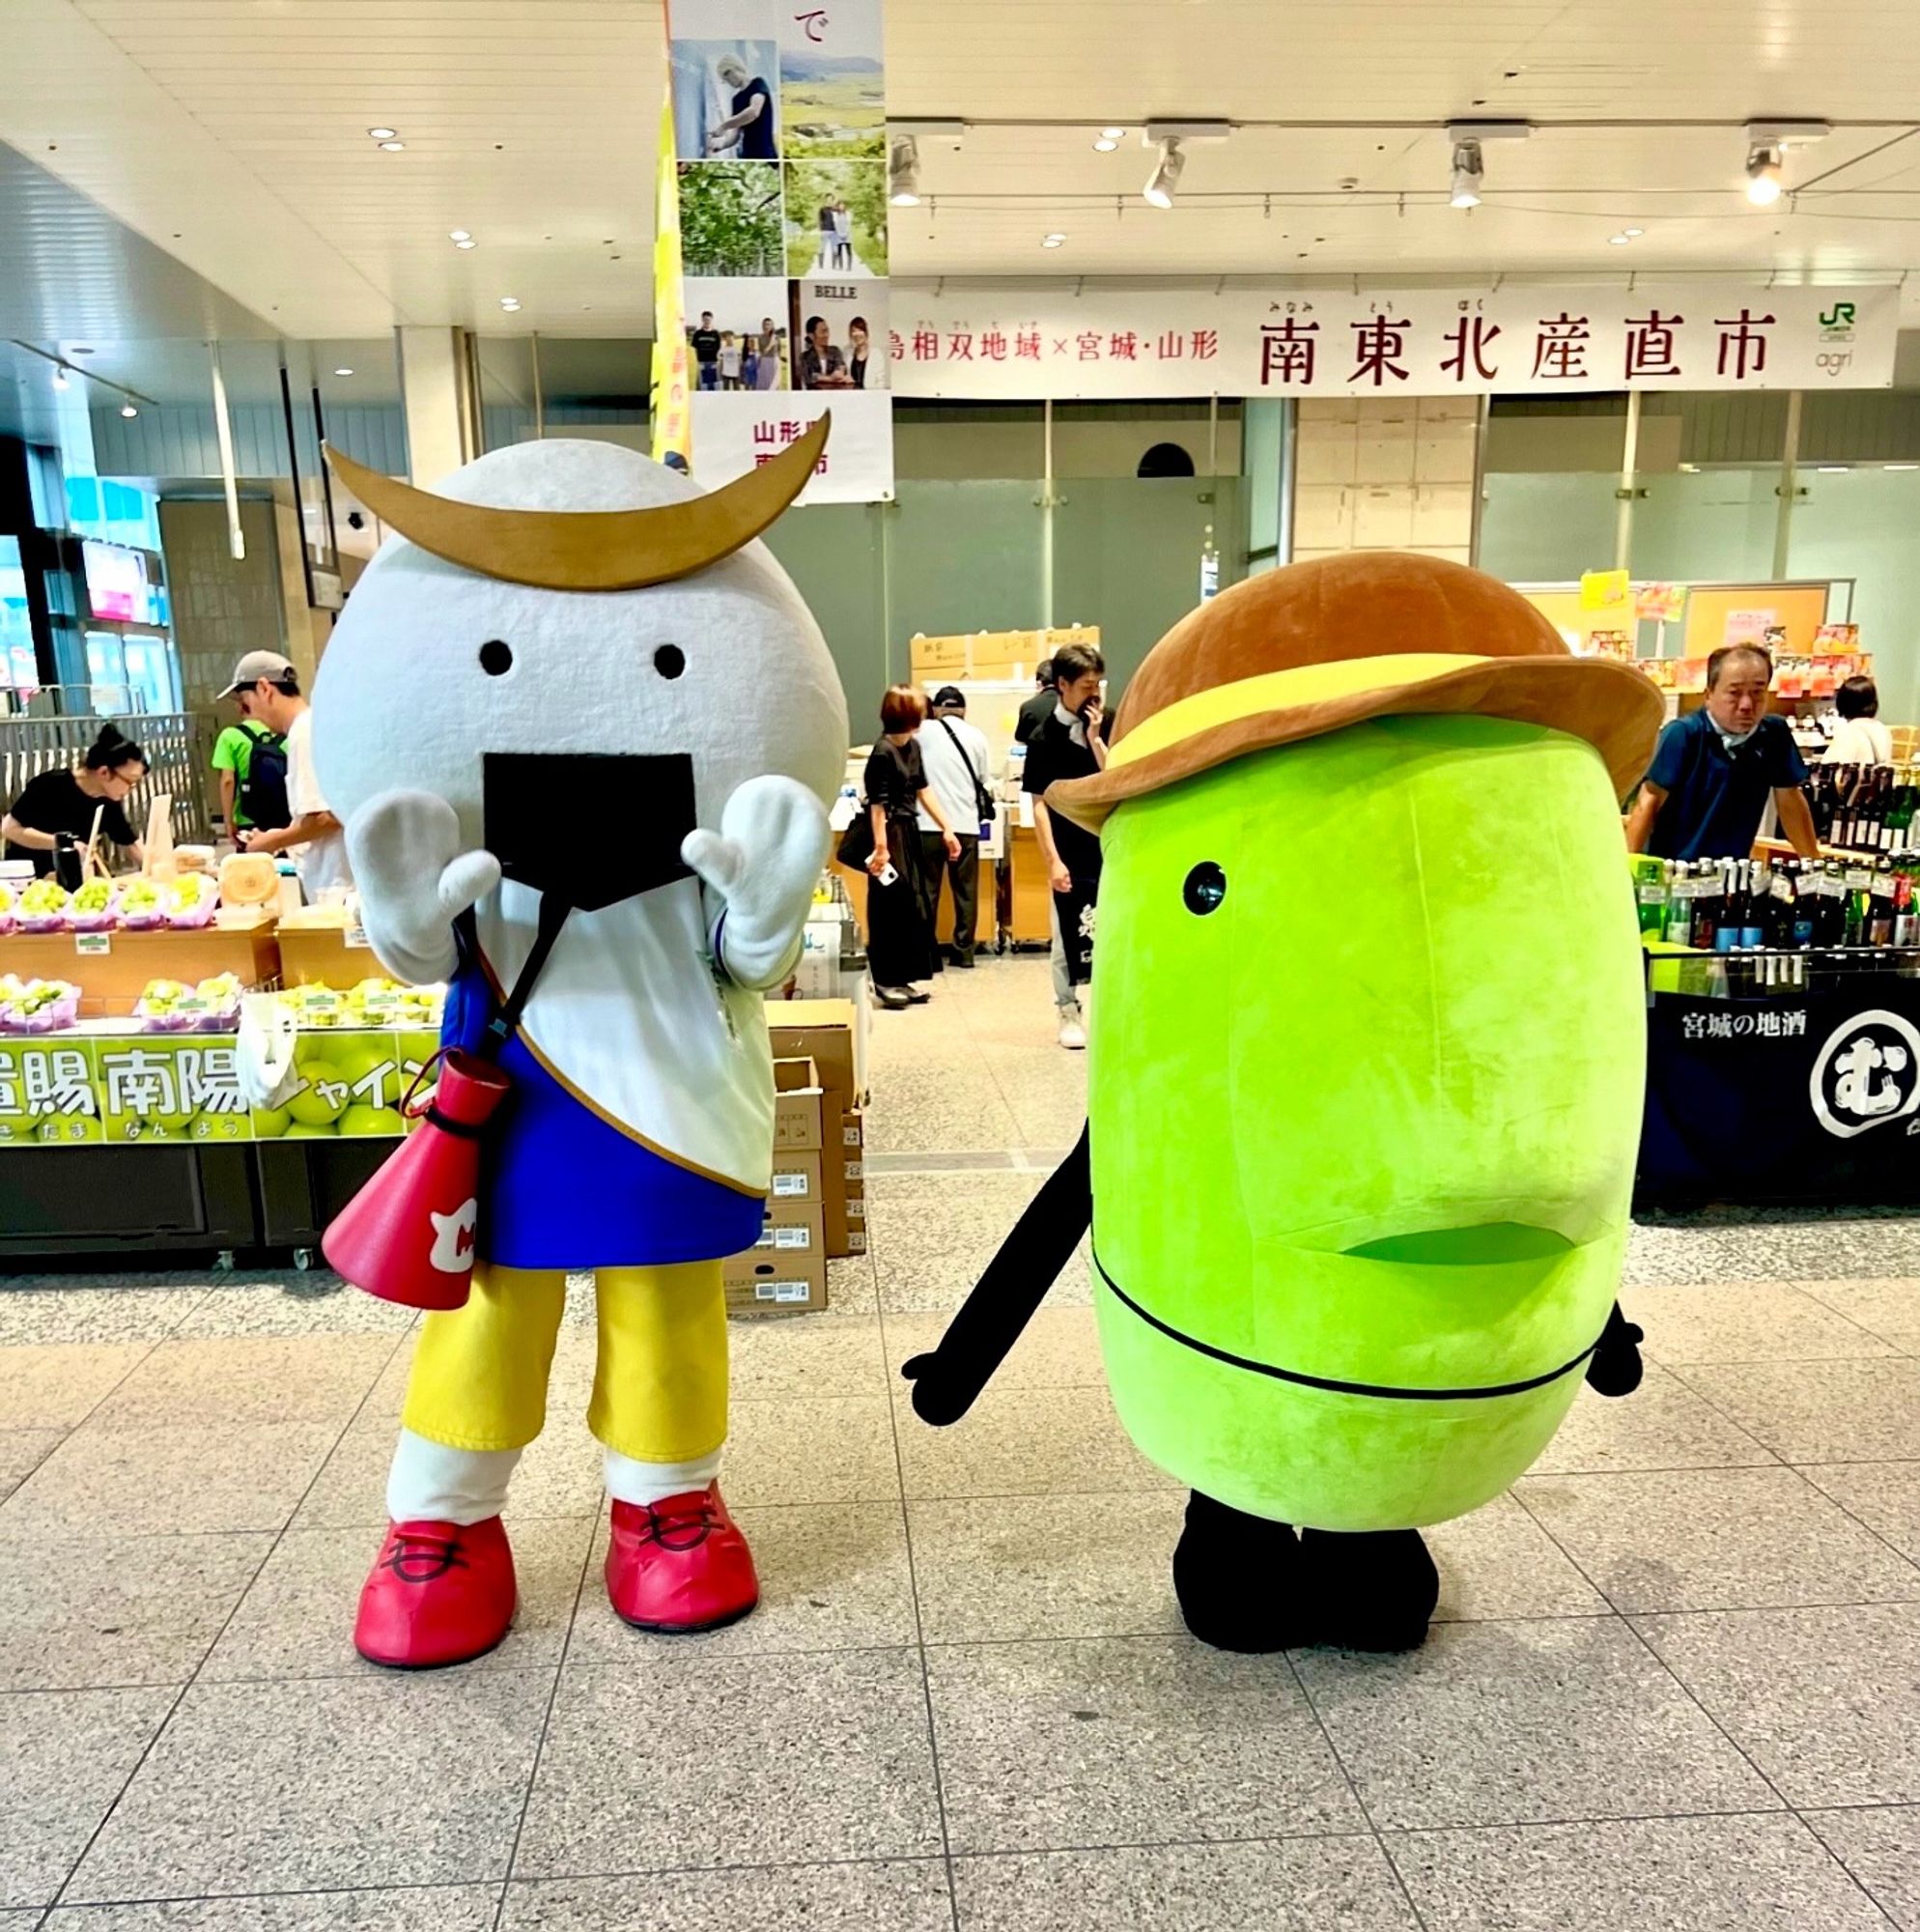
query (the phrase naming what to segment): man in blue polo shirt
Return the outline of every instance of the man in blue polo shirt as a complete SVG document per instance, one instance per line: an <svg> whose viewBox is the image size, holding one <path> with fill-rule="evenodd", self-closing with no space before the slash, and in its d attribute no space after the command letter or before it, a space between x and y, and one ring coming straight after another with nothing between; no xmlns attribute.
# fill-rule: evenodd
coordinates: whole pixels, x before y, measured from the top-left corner
<svg viewBox="0 0 1920 1932"><path fill-rule="evenodd" d="M1708 656L1705 707L1665 725L1627 820L1627 847L1673 860L1748 858L1769 795L1777 807L1781 833L1804 859L1820 856L1811 811L1801 787L1808 773L1785 720L1766 711L1773 663L1765 648L1746 644L1722 647Z"/></svg>

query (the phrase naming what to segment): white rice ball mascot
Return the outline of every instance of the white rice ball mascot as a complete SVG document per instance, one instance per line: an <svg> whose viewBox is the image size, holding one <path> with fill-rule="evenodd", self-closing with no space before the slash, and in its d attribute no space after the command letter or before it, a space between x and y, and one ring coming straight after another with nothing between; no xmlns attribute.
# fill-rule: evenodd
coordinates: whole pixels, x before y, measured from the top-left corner
<svg viewBox="0 0 1920 1932"><path fill-rule="evenodd" d="M603 1447L612 1520L606 1579L614 1609L642 1630L699 1632L745 1616L758 1600L752 1558L716 1483L726 1430L727 1349L720 1261L758 1238L771 1165L775 1088L760 994L789 973L829 840L827 807L843 774L849 729L841 688L817 624L758 536L797 496L819 457L826 422L771 463L713 494L633 451L553 439L491 451L426 493L330 455L335 469L390 531L329 640L314 694L316 771L345 828L369 939L386 968L415 982L451 980L444 1044L496 1059L506 1094L483 1133L443 1114L440 1128L477 1139L477 1186L459 1215L434 1215L432 1268L459 1271L459 1293L425 1318L386 1494L391 1524L361 1596L354 1641L369 1661L404 1668L454 1663L490 1651L508 1632L517 1593L501 1515L516 1460L540 1432L569 1270L595 1274L599 1347L587 1425Z"/></svg>

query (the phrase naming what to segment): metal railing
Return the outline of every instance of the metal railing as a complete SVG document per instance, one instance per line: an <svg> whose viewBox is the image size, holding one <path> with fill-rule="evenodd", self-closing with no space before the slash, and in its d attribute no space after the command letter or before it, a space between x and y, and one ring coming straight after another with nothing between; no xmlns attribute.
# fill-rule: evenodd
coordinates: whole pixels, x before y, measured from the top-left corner
<svg viewBox="0 0 1920 1932"><path fill-rule="evenodd" d="M30 780L46 770L76 764L107 722L119 723L128 737L140 745L149 762L146 774L123 808L136 834L143 834L154 796L163 792L171 796L170 815L175 842L209 842L212 835L206 788L212 744L206 721L192 713L147 713L112 722L96 716L61 716L0 719L0 807L9 806Z"/></svg>

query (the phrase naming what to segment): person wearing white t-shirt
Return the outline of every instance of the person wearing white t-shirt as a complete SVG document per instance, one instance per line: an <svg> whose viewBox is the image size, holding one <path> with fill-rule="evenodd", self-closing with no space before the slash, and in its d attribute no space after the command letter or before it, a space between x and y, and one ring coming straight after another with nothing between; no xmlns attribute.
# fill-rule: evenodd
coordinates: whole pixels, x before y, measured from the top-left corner
<svg viewBox="0 0 1920 1932"><path fill-rule="evenodd" d="M219 696L248 696L249 714L285 739L290 824L282 829L242 831L236 837L246 851L268 854L291 853L297 867L304 895L309 903L318 903L327 889L352 887L353 881L341 821L327 808L314 770L311 748L311 708L299 690L296 668L287 658L269 651L247 652L237 665L234 681Z"/></svg>
<svg viewBox="0 0 1920 1932"><path fill-rule="evenodd" d="M1890 729L1878 719L1878 691L1874 679L1863 674L1847 678L1835 691L1835 708L1841 722L1821 759L1822 763L1865 767L1893 763L1893 744Z"/></svg>
<svg viewBox="0 0 1920 1932"><path fill-rule="evenodd" d="M956 967L973 968L976 942L981 812L978 791L981 786L991 789L988 742L979 728L965 720L965 696L951 684L935 693L928 719L918 737L928 788L959 840L959 856L948 858L942 832L923 806L918 814L921 849L933 905L937 915L943 869L951 889L954 910L950 958Z"/></svg>

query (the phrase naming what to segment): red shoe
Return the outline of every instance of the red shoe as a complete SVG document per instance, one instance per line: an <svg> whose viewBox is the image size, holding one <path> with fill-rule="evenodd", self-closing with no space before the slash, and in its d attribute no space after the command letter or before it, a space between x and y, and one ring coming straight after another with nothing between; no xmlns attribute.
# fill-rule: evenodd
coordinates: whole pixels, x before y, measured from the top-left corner
<svg viewBox="0 0 1920 1932"><path fill-rule="evenodd" d="M613 1501L606 1576L610 1604L625 1622L638 1629L663 1634L688 1634L719 1628L746 1616L758 1603L758 1584L750 1551L715 1485L645 1506Z"/></svg>
<svg viewBox="0 0 1920 1932"><path fill-rule="evenodd" d="M512 1555L501 1520L496 1516L467 1526L430 1520L392 1523L360 1596L353 1639L358 1653L373 1663L403 1669L431 1668L466 1662L493 1651L508 1634L518 1598Z"/></svg>

